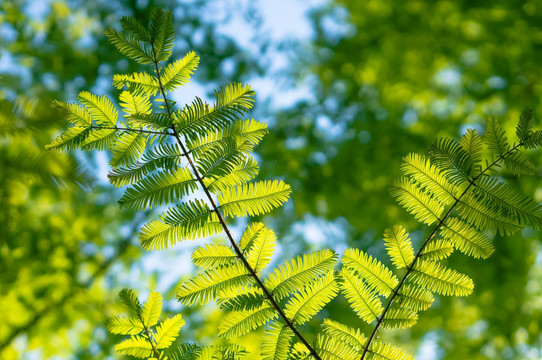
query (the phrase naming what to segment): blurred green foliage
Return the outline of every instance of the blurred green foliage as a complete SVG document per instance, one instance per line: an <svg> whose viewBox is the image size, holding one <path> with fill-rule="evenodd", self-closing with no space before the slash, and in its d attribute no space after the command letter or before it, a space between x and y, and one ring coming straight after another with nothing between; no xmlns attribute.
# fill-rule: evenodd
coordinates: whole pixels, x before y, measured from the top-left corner
<svg viewBox="0 0 542 360"><path fill-rule="evenodd" d="M287 109L265 109L265 115L271 119L271 132L260 149L263 177L284 176L293 189L294 206L275 220L283 226L276 233L286 235L292 224L302 229L300 239L311 240L311 232L303 231L310 223L339 225L348 244L378 253L384 249L375 245L386 227L397 223L414 224L387 194L390 180L399 174L400 159L409 152L423 152L436 136L457 135L468 126L477 127L489 116L497 116L510 129L522 108L531 107L541 115L542 71L537 61L542 54L542 1L494 1L336 0L310 13L315 35L311 42L295 48L290 77L310 86L310 100L299 102ZM0 86L0 314L0 354L3 359L19 359L35 350L43 358L103 358L113 350L102 326L106 317L116 313L112 308L119 280L115 278L140 256L139 248L130 244L131 231L119 232L138 225L131 214L120 212L109 187L86 194L77 187L90 185L91 179L83 167L96 159L45 152L43 147L61 125L49 107L50 99L72 99L78 91L95 87L107 92L112 74L137 70L108 44L102 31L125 15L146 19L153 6L174 9L175 22L183 25L177 29L177 55L193 49L204 59L197 76L202 82L223 84L262 71L256 59L232 40L216 32L217 23L206 21L201 13L209 11L205 1L43 1L44 16L30 15L37 1L0 1L0 57L11 58L17 78L3 76ZM467 299L445 299L421 316L420 323L409 332L397 333L397 338L415 350L422 342L439 344L430 351L429 358L456 359L534 359L542 357L542 270L540 234L531 230L511 238L495 238L496 252L488 261L480 262L452 257L453 266L475 278L475 294ZM211 343L219 315L214 313L204 321L196 311L187 327L201 341ZM542 201L539 179L520 183L523 191ZM297 244L283 243L285 253L301 250ZM125 269L109 271L116 261L127 264ZM336 314L336 319L347 323L352 314ZM232 72L224 73L225 60L235 64ZM338 247L345 245L334 237L326 240ZM253 337L246 342L257 346Z"/></svg>

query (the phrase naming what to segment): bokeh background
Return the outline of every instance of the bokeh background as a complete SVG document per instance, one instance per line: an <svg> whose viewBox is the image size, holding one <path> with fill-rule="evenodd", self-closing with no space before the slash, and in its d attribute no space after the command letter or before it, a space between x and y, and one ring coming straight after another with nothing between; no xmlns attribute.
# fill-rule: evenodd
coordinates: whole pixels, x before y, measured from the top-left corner
<svg viewBox="0 0 542 360"><path fill-rule="evenodd" d="M293 198L285 208L264 219L279 235L280 246L275 262L312 249L330 247L340 252L351 245L383 258L382 232L392 224L406 224L419 242L426 232L392 201L387 191L390 181L399 174L400 159L409 152L424 152L436 136L459 136L469 127L482 129L486 117L498 117L510 131L522 107L531 107L542 118L542 0L450 1L414 0L106 0L0 0L0 359L116 359L112 346L118 339L104 330L106 320L122 311L115 294L123 287L135 288L143 298L152 290L164 292L168 312L182 312L187 321L180 338L205 344L216 343L216 327L223 315L213 307L183 308L173 300L176 284L195 270L190 263L190 251L203 242L181 244L169 251L145 252L138 246L137 229L153 213L135 214L118 208L119 191L107 184L107 154L46 152L43 147L66 125L50 105L53 98L71 102L82 89L115 96L111 83L113 74L136 71L136 64L126 61L102 35L107 26L116 26L122 16L133 16L145 22L154 7L173 10L177 36L175 55L194 50L203 58L192 83L174 95L181 104L196 96L210 98L213 89L232 81L249 82L257 92L257 105L252 115L269 124L270 133L257 150L263 177L281 177L293 186ZM389 332L385 335L422 359L542 359L542 250L539 232L527 229L514 237L494 239L497 251L487 262L453 255L449 262L475 279L475 293L467 299L440 298L412 330ZM320 314L363 328L340 296ZM534 176L515 184L542 202L542 181ZM257 353L258 333L238 340ZM302 329L311 337L318 325L316 320ZM542 167L541 154L534 154L533 161Z"/></svg>

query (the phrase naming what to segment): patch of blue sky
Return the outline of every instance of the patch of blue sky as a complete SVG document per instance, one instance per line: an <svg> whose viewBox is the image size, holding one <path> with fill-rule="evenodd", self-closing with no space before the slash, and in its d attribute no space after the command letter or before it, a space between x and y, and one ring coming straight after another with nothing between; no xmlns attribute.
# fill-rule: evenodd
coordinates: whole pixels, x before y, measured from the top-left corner
<svg viewBox="0 0 542 360"><path fill-rule="evenodd" d="M11 52L5 51L0 52L0 74L11 74L20 78L23 86L28 85L32 79L32 75L30 70L28 67L24 66L18 62L17 58L13 56Z"/></svg>
<svg viewBox="0 0 542 360"><path fill-rule="evenodd" d="M499 90L504 89L508 85L507 81L503 78L498 76L492 76L486 80L486 85L490 88L495 90Z"/></svg>
<svg viewBox="0 0 542 360"><path fill-rule="evenodd" d="M10 23L3 23L1 24L0 25L0 38L2 42L6 43L10 43L16 40L17 36L17 32Z"/></svg>
<svg viewBox="0 0 542 360"><path fill-rule="evenodd" d="M438 334L435 332L429 332L424 335L422 343L416 355L416 359L427 360L437 360L442 359L444 355L444 351L439 347L437 342L438 340Z"/></svg>
<svg viewBox="0 0 542 360"><path fill-rule="evenodd" d="M42 0L38 1L28 1L26 5L23 8L23 12L34 20L39 22L44 21L46 17L49 13L51 9L50 3L51 5L52 1L50 0Z"/></svg>

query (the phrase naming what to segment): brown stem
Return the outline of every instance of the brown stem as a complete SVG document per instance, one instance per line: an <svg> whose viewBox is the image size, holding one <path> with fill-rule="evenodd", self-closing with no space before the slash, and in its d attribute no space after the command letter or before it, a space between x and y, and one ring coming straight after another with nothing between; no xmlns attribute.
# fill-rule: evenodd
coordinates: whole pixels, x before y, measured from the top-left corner
<svg viewBox="0 0 542 360"><path fill-rule="evenodd" d="M286 315L283 310L274 298L272 294L263 283L255 271L248 262L243 253L237 244L232 235L219 208L211 195L209 190L199 173L188 151L181 140L174 124L171 127L173 134L182 150L183 154L187 159L194 176L202 188L215 213L216 213L220 223L228 239L236 254L257 284L261 289L268 300L288 326L309 351L315 360L322 360L314 348L308 342L296 328L293 323ZM158 82L168 115L171 117L171 111L161 80L159 68L154 49L152 45L153 53L155 59L154 63Z"/></svg>
<svg viewBox="0 0 542 360"><path fill-rule="evenodd" d="M406 280L408 276L412 271L417 261L422 254L422 252L426 246L442 226L453 210L459 203L462 198L473 185L475 185L475 182L496 164L524 144L520 142L507 152L501 155L489 165L479 174L471 180L469 178L469 184L453 204L431 233L427 238L417 253L411 264L408 267L406 272L399 283L393 291L391 296L387 303L387 304L382 313L378 319L374 329L365 346L360 360L364 360L367 353L368 353L373 340L377 332L392 304Z"/></svg>
<svg viewBox="0 0 542 360"><path fill-rule="evenodd" d="M142 324L147 338L151 346L152 350L153 353L156 359L156 360L160 360L160 357L157 349L156 348L154 343L150 335L148 328L145 324L140 314L138 314L138 316Z"/></svg>

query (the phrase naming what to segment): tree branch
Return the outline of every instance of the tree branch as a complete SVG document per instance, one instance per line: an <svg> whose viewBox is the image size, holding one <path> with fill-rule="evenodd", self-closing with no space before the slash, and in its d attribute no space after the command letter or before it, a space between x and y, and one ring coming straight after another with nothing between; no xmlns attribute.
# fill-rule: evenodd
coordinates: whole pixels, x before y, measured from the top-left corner
<svg viewBox="0 0 542 360"><path fill-rule="evenodd" d="M387 304L382 313L378 319L374 329L365 346L360 360L364 360L367 353L370 352L370 347L382 323L394 300L408 277L412 271L417 261L420 257L425 247L436 234L444 224L444 222L459 203L462 198L472 186L476 186L475 182L500 161L523 145L523 142L520 142L504 154L501 155L489 165L479 174L471 180L469 178L469 184L459 197L456 198L455 201L450 208L439 222L435 228L427 238L417 253L412 262L408 267L406 272L399 283L393 291L391 296L387 303Z"/></svg>
<svg viewBox="0 0 542 360"><path fill-rule="evenodd" d="M285 322L286 324L306 347L315 360L322 360L314 348L308 342L296 328L293 323L286 315L283 310L274 298L272 294L266 287L255 271L248 262L243 253L232 236L230 231L220 210L210 193L208 188L203 181L188 151L181 140L174 123L171 128L178 144L181 148L184 156L188 159L189 165L195 178L202 188L215 213L216 213L220 223L227 237L237 256L241 261L251 276L264 293L267 299ZM159 67L154 48L152 45L153 56L155 60L154 64L161 93L164 100L167 113L171 117L171 111L161 80Z"/></svg>

